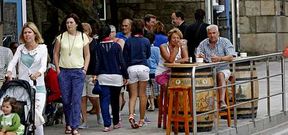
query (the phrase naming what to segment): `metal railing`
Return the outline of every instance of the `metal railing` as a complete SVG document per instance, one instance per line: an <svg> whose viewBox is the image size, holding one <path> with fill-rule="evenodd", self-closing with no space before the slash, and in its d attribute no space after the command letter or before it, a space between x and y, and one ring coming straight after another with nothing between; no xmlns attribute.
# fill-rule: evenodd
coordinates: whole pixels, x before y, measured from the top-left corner
<svg viewBox="0 0 288 135"><path fill-rule="evenodd" d="M204 115L211 114L211 113L216 114L217 119L219 118L218 113L221 110L217 108L217 102L214 101L216 107L213 110L198 114L196 112L196 95L198 92L209 91L216 91L217 93L217 89L221 88L234 86L249 83L251 84L251 100L238 103L234 102L235 104L234 105L230 105L229 109L234 107L234 126L235 127L237 132L237 109L240 105L249 104L249 102L252 106L252 121L255 128L255 116L254 112L256 111L254 107L254 102L262 100L267 99L267 114L270 119L271 115L271 108L270 110L271 102L271 97L276 97L274 96L282 95L282 110L286 116L285 110L286 112L286 105L285 76L285 62L281 52L277 53L275 53L264 55L250 57L242 58L237 58L231 62L225 62L206 64L191 67L192 72L191 77L191 84L193 92L192 93L193 127L193 134L197 134L197 117ZM227 63L231 65L232 73L233 74L235 74L236 70L237 66L236 68L237 63L244 63L242 62L250 63L250 79L247 81L243 81L239 82L235 81L235 83L229 84L221 87L217 87L216 79L216 67L220 64ZM201 89L201 91L197 91L195 87L196 83L195 79L196 81L195 75L199 69L204 69L207 68L211 68L213 72L214 76L214 88L212 89ZM263 97L255 98L254 91L254 82L260 80L266 80L267 86L267 95ZM260 61L266 63L266 76L253 78L253 70L255 63ZM279 77L280 76L281 78L282 88L281 92L275 93L276 94L271 94L271 88L270 79L275 77ZM272 61L280 61L280 65L281 69L280 73L271 75L270 73L269 64ZM216 119L216 124L214 120L215 132L218 133L218 124ZM236 94L234 96L236 99Z"/></svg>

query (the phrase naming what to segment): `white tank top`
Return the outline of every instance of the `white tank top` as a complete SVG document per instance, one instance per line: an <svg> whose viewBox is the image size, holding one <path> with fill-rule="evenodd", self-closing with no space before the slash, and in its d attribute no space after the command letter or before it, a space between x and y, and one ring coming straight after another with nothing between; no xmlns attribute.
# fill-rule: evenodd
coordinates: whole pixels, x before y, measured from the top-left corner
<svg viewBox="0 0 288 135"><path fill-rule="evenodd" d="M155 76L162 74L164 72L170 72L170 68L165 67L164 64L165 60L161 55L159 63L156 69ZM181 55L181 47L179 47L179 50L175 58L174 63L177 59L178 60L182 58ZM170 43L162 45L165 46L168 53L170 54L170 51L168 45Z"/></svg>

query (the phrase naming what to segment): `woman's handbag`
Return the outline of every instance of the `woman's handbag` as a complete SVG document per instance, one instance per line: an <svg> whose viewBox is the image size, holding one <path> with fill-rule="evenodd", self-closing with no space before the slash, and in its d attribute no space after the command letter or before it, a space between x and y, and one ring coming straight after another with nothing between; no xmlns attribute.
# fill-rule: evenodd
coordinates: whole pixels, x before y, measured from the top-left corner
<svg viewBox="0 0 288 135"><path fill-rule="evenodd" d="M95 85L92 91L93 94L101 94L102 90L100 85L99 84L98 80L96 80Z"/></svg>

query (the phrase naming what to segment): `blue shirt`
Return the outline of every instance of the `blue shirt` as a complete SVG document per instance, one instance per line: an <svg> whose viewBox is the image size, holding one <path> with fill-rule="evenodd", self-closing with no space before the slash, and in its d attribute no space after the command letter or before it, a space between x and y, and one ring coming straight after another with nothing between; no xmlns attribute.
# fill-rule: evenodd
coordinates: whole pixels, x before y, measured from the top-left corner
<svg viewBox="0 0 288 135"><path fill-rule="evenodd" d="M159 47L161 46L159 45L161 45L168 42L168 37L166 35L160 34L155 34L154 46Z"/></svg>
<svg viewBox="0 0 288 135"><path fill-rule="evenodd" d="M123 55L126 63L127 65L127 67L135 65L144 65L148 67L147 58L148 60L151 54L150 45L150 44L149 40L147 38L140 36L142 37L137 37L131 36L133 37L128 38L125 43L123 51Z"/></svg>
<svg viewBox="0 0 288 135"><path fill-rule="evenodd" d="M117 32L116 35L116 37L124 40L125 41L129 38L128 36L127 38L123 32Z"/></svg>
<svg viewBox="0 0 288 135"><path fill-rule="evenodd" d="M116 74L121 75L124 77L122 78L128 79L128 74L126 68L125 62L123 58L122 52L122 48L121 47L118 43L108 41L110 42L100 42L99 45L96 45L96 71L95 69L96 75L103 74Z"/></svg>
<svg viewBox="0 0 288 135"><path fill-rule="evenodd" d="M196 55L197 54L203 53L205 55L205 59L204 60L208 62L211 62L211 58L213 55L222 56L233 55L235 54L234 47L230 41L227 38L219 37L218 41L217 41L215 49L210 47L209 38L204 39L199 45L197 49ZM217 67L217 71L223 70L225 69L229 69L229 65L227 64L222 64L218 66Z"/></svg>
<svg viewBox="0 0 288 135"><path fill-rule="evenodd" d="M158 65L160 58L160 51L159 47L156 47L152 45L151 48L151 55L149 59L148 58L148 63L150 70L150 74L155 74L156 69Z"/></svg>

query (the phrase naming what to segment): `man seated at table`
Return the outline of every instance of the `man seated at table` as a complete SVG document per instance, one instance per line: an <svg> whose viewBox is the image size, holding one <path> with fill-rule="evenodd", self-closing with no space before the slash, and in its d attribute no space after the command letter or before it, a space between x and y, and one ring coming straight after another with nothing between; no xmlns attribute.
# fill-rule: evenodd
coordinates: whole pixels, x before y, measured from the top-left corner
<svg viewBox="0 0 288 135"><path fill-rule="evenodd" d="M228 61L232 61L233 59L233 54L235 54L234 47L230 41L226 38L222 37L219 37L219 33L218 26L216 25L210 25L206 28L207 32L208 38L204 39L199 45L196 52L196 57L203 57L205 62L215 62ZM225 85L225 81L228 80L228 79L231 74L230 70L229 69L229 64L224 63L216 67L217 75L217 85L218 87L223 86ZM223 87L218 90L220 97L219 103L221 108L223 108L227 106L225 102L225 87Z"/></svg>

